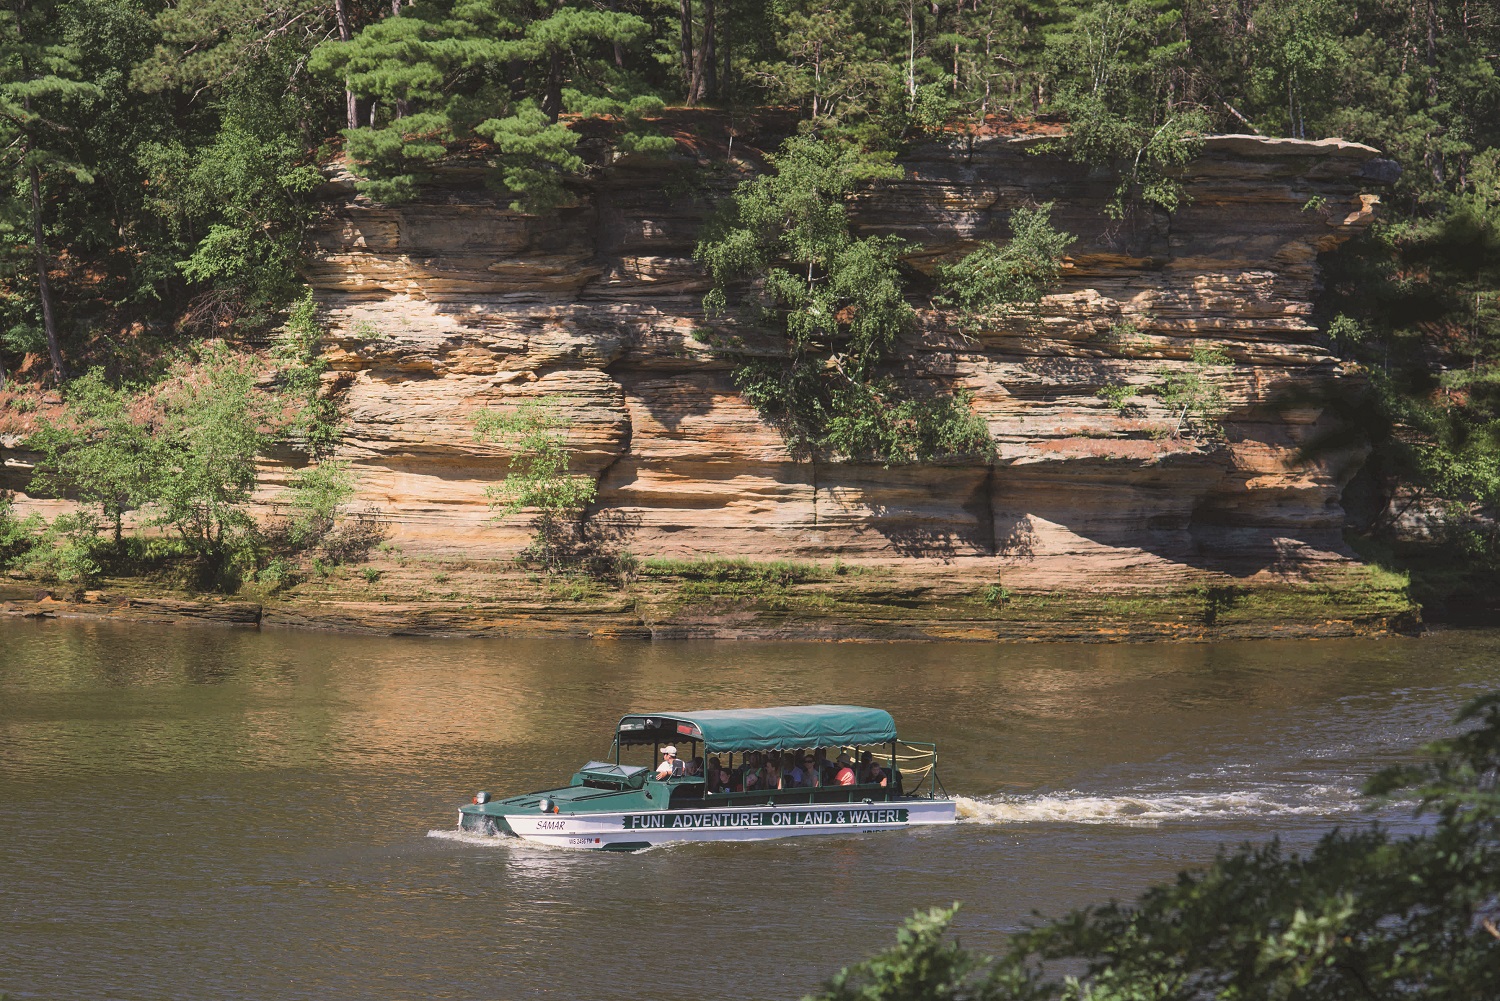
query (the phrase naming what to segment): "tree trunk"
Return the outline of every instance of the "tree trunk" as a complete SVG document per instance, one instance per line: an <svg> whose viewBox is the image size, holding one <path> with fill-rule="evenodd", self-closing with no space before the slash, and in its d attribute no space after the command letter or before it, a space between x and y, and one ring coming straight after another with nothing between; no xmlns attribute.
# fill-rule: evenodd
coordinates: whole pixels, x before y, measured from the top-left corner
<svg viewBox="0 0 1500 1001"><path fill-rule="evenodd" d="M554 50L549 54L547 80L541 105L541 109L552 123L557 123L562 110L563 56L561 50Z"/></svg>
<svg viewBox="0 0 1500 1001"><path fill-rule="evenodd" d="M334 8L339 37L341 41L347 42L352 39L352 28L348 13L347 0L334 0ZM346 87L345 96L347 124L350 129L359 128L360 119L357 96Z"/></svg>
<svg viewBox="0 0 1500 1001"><path fill-rule="evenodd" d="M60 385L67 377L60 349L59 337L54 306L48 273L48 260L42 224L42 208L39 171L34 163L29 165L33 235L39 294L42 307L44 325L50 358L55 378ZM29 160L31 149L28 142L25 152Z"/></svg>
<svg viewBox="0 0 1500 1001"><path fill-rule="evenodd" d="M527 92L527 67L525 61L520 59L507 60L506 67L506 80L512 101L518 103L525 99Z"/></svg>
<svg viewBox="0 0 1500 1001"><path fill-rule="evenodd" d="M724 23L722 44L723 52L723 67L722 74L719 79L723 94L727 96L731 93L732 81L732 22L727 10Z"/></svg>
<svg viewBox="0 0 1500 1001"><path fill-rule="evenodd" d="M690 104L692 99L693 63L694 50L692 20L692 0L679 0L680 22L680 61L685 95Z"/></svg>
<svg viewBox="0 0 1500 1001"><path fill-rule="evenodd" d="M704 18L700 44L694 56L693 76L689 99L690 105L713 100L717 94L717 72L715 46L715 0L703 0Z"/></svg>

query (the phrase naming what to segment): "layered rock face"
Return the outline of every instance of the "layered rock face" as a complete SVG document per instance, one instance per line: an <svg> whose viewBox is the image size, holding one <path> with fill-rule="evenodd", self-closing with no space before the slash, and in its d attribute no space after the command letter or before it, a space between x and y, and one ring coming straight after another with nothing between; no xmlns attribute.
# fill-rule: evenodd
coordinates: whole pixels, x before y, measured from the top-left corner
<svg viewBox="0 0 1500 1001"><path fill-rule="evenodd" d="M617 160L580 188L577 204L540 217L511 212L474 169L449 168L417 203L392 208L363 204L347 186L316 234L317 260L310 275L332 333L329 353L349 421L342 456L355 462L364 498L391 518L395 541L412 553L500 558L516 553L529 536L525 517L492 521L485 493L507 470L504 447L475 440L475 413L543 394L563 402L578 468L598 478L597 509L637 556L820 560L886 565L897 570L1044 588L1174 586L1205 579L1309 577L1345 562L1338 495L1361 457L1348 451L1299 462L1299 448L1331 425L1316 399L1343 375L1310 321L1320 255L1368 225L1390 165L1364 145L1233 136L1212 137L1184 178L1191 201L1174 214L1139 212L1119 221L1105 214L1113 179L1053 154L1034 154L1035 135L927 145L905 160L906 178L866 193L854 207L859 227L919 243L910 263L924 271L984 240L1004 241L1016 206L1053 201L1053 225L1076 236L1062 282L1036 314L965 332L929 308L902 353L913 359L908 376L968 390L999 444L995 460L900 467L794 460L778 435L735 390L700 304L707 282L690 257L704 221L743 167L721 146L701 142L675 166ZM1177 436L1177 419L1150 390L1173 372L1195 372L1221 388L1228 408L1219 437ZM1217 348L1233 361L1206 369L1191 359L1195 345ZM1101 387L1131 386L1124 410L1098 397Z"/></svg>

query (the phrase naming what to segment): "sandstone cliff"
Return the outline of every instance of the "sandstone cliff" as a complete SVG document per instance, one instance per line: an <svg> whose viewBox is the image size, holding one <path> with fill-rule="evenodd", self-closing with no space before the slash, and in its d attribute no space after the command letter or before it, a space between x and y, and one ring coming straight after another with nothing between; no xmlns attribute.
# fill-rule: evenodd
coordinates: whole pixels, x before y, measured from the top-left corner
<svg viewBox="0 0 1500 1001"><path fill-rule="evenodd" d="M503 450L474 441L473 412L537 394L567 395L580 466L599 479L599 510L617 520L637 556L825 559L1024 588L1141 588L1209 581L1309 578L1346 564L1339 493L1360 459L1349 452L1299 464L1297 448L1328 423L1310 392L1345 377L1310 322L1320 255L1368 225L1391 166L1371 148L1347 142L1214 136L1184 177L1192 202L1173 215L1143 213L1118 223L1103 214L1110 178L1034 148L1035 135L925 145L906 158L907 176L860 199L859 224L922 244L917 268L985 239L1005 240L1010 210L1024 202L1055 201L1054 224L1076 235L1064 281L1035 318L963 336L930 310L911 348L916 376L969 389L1001 447L994 463L895 467L795 461L728 380L726 361L708 346L700 300L706 285L690 254L704 219L755 155L744 138L731 154L722 123L706 117L672 165L619 159L578 188L577 204L541 217L514 213L463 163L450 166L419 202L394 208L364 204L344 182L315 238L318 258L309 276L331 327L335 384L349 415L344 456L356 462L364 498L389 514L397 543L413 554L507 557L525 543L525 521L491 522L483 490L506 472ZM1218 373L1230 405L1221 440L1192 442L1163 434L1173 420L1149 394L1119 413L1095 395L1105 384L1152 385L1203 342L1224 350L1235 363Z"/></svg>
<svg viewBox="0 0 1500 1001"><path fill-rule="evenodd" d="M670 163L613 158L598 136L586 141L600 166L575 188L575 203L542 217L509 211L473 161L449 162L417 203L389 208L358 199L347 174L332 176L309 275L329 330L327 390L342 400L347 429L340 453L359 475L360 505L381 509L391 537L366 566L307 572L290 591L258 581L232 600L179 593L158 580L106 580L89 592L17 580L0 585L0 615L74 615L292 625L420 634L996 639L1127 639L1345 635L1411 627L1415 620L1402 580L1361 565L1342 544L1340 494L1363 457L1350 449L1299 460L1300 447L1335 424L1317 401L1340 382L1358 379L1328 354L1311 319L1320 257L1368 225L1395 167L1361 144L1214 136L1184 176L1191 201L1174 214L1140 212L1117 222L1104 213L1112 178L1036 149L1046 136L1015 134L930 144L907 156L905 179L867 192L856 205L859 226L921 244L909 263L922 272L986 239L1004 240L1016 205L1053 201L1053 223L1076 236L1062 283L1033 316L963 333L924 301L903 377L968 390L999 445L995 460L901 467L793 460L778 435L735 390L700 303L707 284L690 256L705 218L780 138L711 112L669 122L680 148ZM624 589L530 574L511 559L529 539L527 519L492 520L485 493L508 469L504 448L475 440L474 413L541 394L566 399L577 466L599 481L593 517L647 564ZM1218 436L1183 437L1152 387L1193 365L1193 348L1207 344L1233 360L1208 372L1229 405ZM14 434L6 444L0 487L25 491L31 460ZM260 497L268 515L290 468L305 458L289 453L267 457ZM20 509L56 513L68 504L21 494ZM1133 387L1123 411L1098 396L1104 386ZM774 341L739 329L749 351L774 351Z"/></svg>

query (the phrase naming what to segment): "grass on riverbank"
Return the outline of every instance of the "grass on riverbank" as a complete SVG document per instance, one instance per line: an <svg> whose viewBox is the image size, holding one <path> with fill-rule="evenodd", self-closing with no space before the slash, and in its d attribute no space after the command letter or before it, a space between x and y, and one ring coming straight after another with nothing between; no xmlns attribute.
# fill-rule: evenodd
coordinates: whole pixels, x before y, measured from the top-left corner
<svg viewBox="0 0 1500 1001"><path fill-rule="evenodd" d="M406 632L403 617L442 624L430 631L463 632L591 631L604 624L618 632L657 635L823 636L848 638L1071 639L1198 638L1213 636L1335 635L1412 629L1421 621L1403 576L1362 564L1333 568L1311 582L1230 580L1187 586L1084 591L1007 588L976 582L971 575L905 572L889 567L737 559L645 560L622 587L580 577L548 577L511 562L408 557L396 546L382 546L359 566L328 566L287 587L248 583L231 601L258 603L280 615L315 625L324 615L332 628ZM197 596L162 579L104 578L90 591L117 601L144 598L192 599ZM12 600L37 588L14 579L5 590ZM54 588L57 599L82 598L67 588Z"/></svg>

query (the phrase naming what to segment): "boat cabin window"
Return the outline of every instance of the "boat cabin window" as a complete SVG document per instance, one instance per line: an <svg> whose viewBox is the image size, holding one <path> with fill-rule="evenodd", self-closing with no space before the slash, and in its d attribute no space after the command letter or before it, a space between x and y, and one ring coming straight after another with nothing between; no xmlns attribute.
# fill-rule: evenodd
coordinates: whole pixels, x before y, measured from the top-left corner
<svg viewBox="0 0 1500 1001"><path fill-rule="evenodd" d="M898 793L902 784L895 742L873 745L835 745L730 751L708 747L698 726L693 721L661 716L629 716L620 722L614 755L621 764L646 769L651 778L675 784L701 783L701 796L710 797L732 793L767 793L798 789L873 788ZM668 748L676 752L669 756L664 753Z"/></svg>
<svg viewBox="0 0 1500 1001"><path fill-rule="evenodd" d="M893 790L898 781L890 746L872 748L850 747L818 747L708 755L705 776L706 794L746 793L841 787L873 787Z"/></svg>

